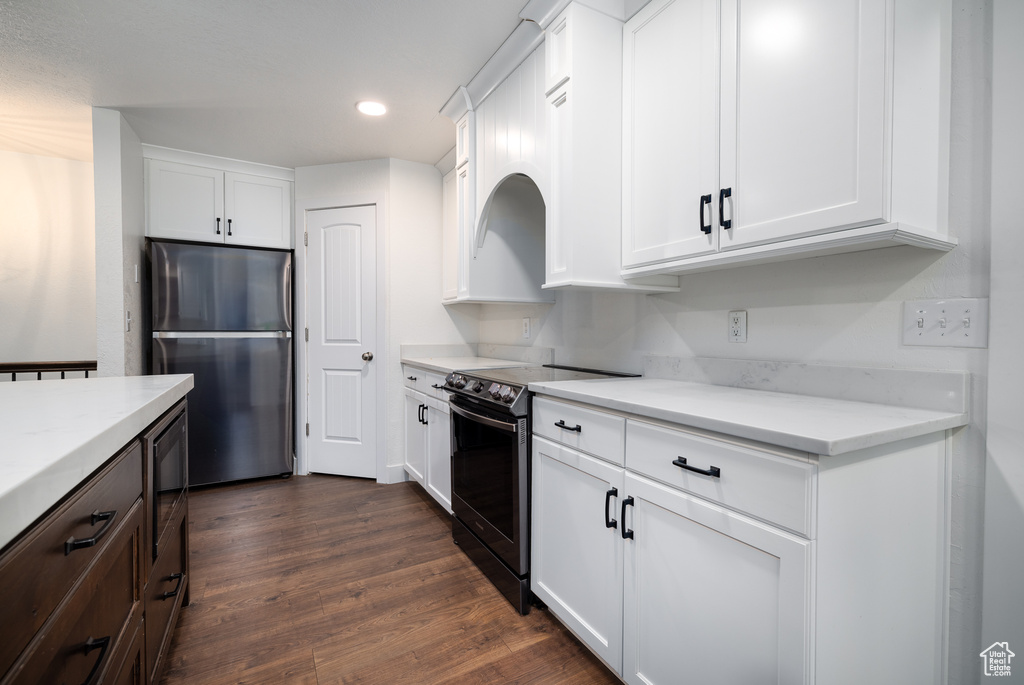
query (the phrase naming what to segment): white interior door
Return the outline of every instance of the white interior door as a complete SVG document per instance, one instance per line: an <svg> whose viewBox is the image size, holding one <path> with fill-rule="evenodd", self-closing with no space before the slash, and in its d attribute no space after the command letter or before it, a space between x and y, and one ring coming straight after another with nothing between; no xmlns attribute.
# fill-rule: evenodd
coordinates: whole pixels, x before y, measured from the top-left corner
<svg viewBox="0 0 1024 685"><path fill-rule="evenodd" d="M371 205L306 211L306 230L308 234L307 276L309 340L308 349L308 456L309 472L376 478L376 392L378 363L372 359L376 345L376 288L375 207Z"/></svg>

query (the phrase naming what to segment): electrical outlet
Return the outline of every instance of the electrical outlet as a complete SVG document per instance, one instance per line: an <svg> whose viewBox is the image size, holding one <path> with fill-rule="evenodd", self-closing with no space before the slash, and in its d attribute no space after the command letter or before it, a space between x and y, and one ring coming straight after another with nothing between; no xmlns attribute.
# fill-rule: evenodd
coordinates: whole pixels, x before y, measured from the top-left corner
<svg viewBox="0 0 1024 685"><path fill-rule="evenodd" d="M531 322L529 317L524 317L522 320L522 338L527 339L531 338Z"/></svg>
<svg viewBox="0 0 1024 685"><path fill-rule="evenodd" d="M988 300L981 298L962 298L958 299L909 301L903 303L902 341L905 346L942 346L976 348L986 348L988 340Z"/></svg>
<svg viewBox="0 0 1024 685"><path fill-rule="evenodd" d="M126 325L125 331L130 333L131 329L131 325L132 321L130 311L126 310L125 317L125 327Z"/></svg>
<svg viewBox="0 0 1024 685"><path fill-rule="evenodd" d="M729 342L743 343L747 342L747 313L744 309L743 310L730 311L728 315L728 338Z"/></svg>

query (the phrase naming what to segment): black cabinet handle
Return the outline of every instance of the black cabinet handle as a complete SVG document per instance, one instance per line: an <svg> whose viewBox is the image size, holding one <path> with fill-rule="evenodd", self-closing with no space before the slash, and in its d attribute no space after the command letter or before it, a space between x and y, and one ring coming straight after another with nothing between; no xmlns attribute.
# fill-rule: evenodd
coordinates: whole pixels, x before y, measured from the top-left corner
<svg viewBox="0 0 1024 685"><path fill-rule="evenodd" d="M607 528L617 528L617 521L609 517L609 506L612 497L617 497L618 493L617 488L614 487L606 492L605 507L605 524Z"/></svg>
<svg viewBox="0 0 1024 685"><path fill-rule="evenodd" d="M177 596L182 586L184 575L183 573L174 573L169 576L166 581L178 580L176 587L173 590L162 593L159 599L164 600Z"/></svg>
<svg viewBox="0 0 1024 685"><path fill-rule="evenodd" d="M424 409L426 408L425 405L421 404L418 407L418 422L423 423L424 423L423 414Z"/></svg>
<svg viewBox="0 0 1024 685"><path fill-rule="evenodd" d="M216 223L216 234L219 235L221 234L221 218L217 216Z"/></svg>
<svg viewBox="0 0 1024 685"><path fill-rule="evenodd" d="M567 426L563 419L553 424L562 429L576 432L581 433L582 429L580 425L578 424L573 427Z"/></svg>
<svg viewBox="0 0 1024 685"><path fill-rule="evenodd" d="M408 376L407 379L413 382L417 381L417 377L413 376Z"/></svg>
<svg viewBox="0 0 1024 685"><path fill-rule="evenodd" d="M687 464L687 459L683 457L679 457L671 463L685 470L716 478L720 478L721 474L720 468L711 465L708 470L701 469Z"/></svg>
<svg viewBox="0 0 1024 685"><path fill-rule="evenodd" d="M232 236L232 219L228 218L227 221L228 233L227 231L228 236Z"/></svg>
<svg viewBox="0 0 1024 685"><path fill-rule="evenodd" d="M426 405L422 405L422 422L424 425L428 425L427 414L429 407Z"/></svg>
<svg viewBox="0 0 1024 685"><path fill-rule="evenodd" d="M626 527L626 507L634 504L634 499L631 495L623 500L621 506L621 517L623 524L621 531L621 537L624 539L634 539L634 534L633 530L628 530Z"/></svg>
<svg viewBox="0 0 1024 685"><path fill-rule="evenodd" d="M89 637L84 644L84 653L87 654L96 649L101 649L97 659L83 684L84 685L92 685L96 676L100 666L103 662L107 651L109 647L111 638L109 636L96 639Z"/></svg>
<svg viewBox="0 0 1024 685"><path fill-rule="evenodd" d="M91 518L91 525L95 526L100 521L107 521L93 537L84 539L75 539L73 536L64 543L65 556L69 555L74 550L95 546L99 541L108 531L116 518L117 512L116 510L101 512L97 510L92 513Z"/></svg>
<svg viewBox="0 0 1024 685"><path fill-rule="evenodd" d="M724 198L730 198L732 194L731 188L720 189L719 202L719 216L721 229L731 229L732 221L724 219Z"/></svg>
<svg viewBox="0 0 1024 685"><path fill-rule="evenodd" d="M710 216L707 223L705 225L705 206L710 207L713 195L710 194L700 196L699 215L699 223L701 231L706 234L710 234L712 230Z"/></svg>
<svg viewBox="0 0 1024 685"><path fill-rule="evenodd" d="M440 390L444 389L444 386L442 385L436 384L432 384L431 387L436 390Z"/></svg>

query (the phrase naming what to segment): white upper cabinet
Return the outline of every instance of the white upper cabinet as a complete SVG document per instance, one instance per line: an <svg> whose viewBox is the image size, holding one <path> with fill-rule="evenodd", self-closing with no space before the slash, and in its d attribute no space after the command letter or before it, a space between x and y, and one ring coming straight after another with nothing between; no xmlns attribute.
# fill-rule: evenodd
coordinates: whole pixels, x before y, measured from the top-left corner
<svg viewBox="0 0 1024 685"><path fill-rule="evenodd" d="M209 242L223 242L226 231L226 223L224 219L224 173L218 170L157 160L146 160L147 221L146 232L148 237L169 238Z"/></svg>
<svg viewBox="0 0 1024 685"><path fill-rule="evenodd" d="M224 184L225 190L225 215L227 219L227 229L226 242L243 245L282 248L291 248L291 182L283 180L226 172Z"/></svg>
<svg viewBox="0 0 1024 685"><path fill-rule="evenodd" d="M146 159L146 234L150 237L287 249L292 247L292 181L157 159Z"/></svg>
<svg viewBox="0 0 1024 685"><path fill-rule="evenodd" d="M624 26L622 271L627 277L689 271L902 244L949 250L956 244L947 234L948 125L949 3L918 0L768 0L742 3L737 0L653 0Z"/></svg>
<svg viewBox="0 0 1024 685"><path fill-rule="evenodd" d="M546 207L545 288L575 287L660 292L678 290L677 277L660 275L627 283L621 276L621 72L622 21L580 2L573 2L547 27L545 43L545 73L550 191Z"/></svg>

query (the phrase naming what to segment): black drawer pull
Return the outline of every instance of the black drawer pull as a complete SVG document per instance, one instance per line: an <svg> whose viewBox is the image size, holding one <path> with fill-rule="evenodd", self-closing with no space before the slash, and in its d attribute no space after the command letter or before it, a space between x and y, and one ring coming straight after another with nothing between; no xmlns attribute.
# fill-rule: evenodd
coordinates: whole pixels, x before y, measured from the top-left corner
<svg viewBox="0 0 1024 685"><path fill-rule="evenodd" d="M628 530L626 527L626 507L634 504L634 498L631 496L624 499L621 506L621 517L623 521L623 526L621 530L621 535L623 539L634 539L634 534L633 530Z"/></svg>
<svg viewBox="0 0 1024 685"><path fill-rule="evenodd" d="M105 656L110 644L111 636L95 639L89 636L84 645L84 653L87 654L96 649L101 649L97 659L83 684L84 685L92 685L99 669L104 660Z"/></svg>
<svg viewBox="0 0 1024 685"><path fill-rule="evenodd" d="M671 463L685 470L716 478L721 478L721 471L719 467L711 466L706 470L691 466L687 464L687 459L683 457L679 457Z"/></svg>
<svg viewBox="0 0 1024 685"><path fill-rule="evenodd" d="M67 540L64 544L65 555L69 555L74 550L95 546L99 541L107 532L113 523L117 514L116 510L101 512L97 510L92 513L91 518L91 525L95 526L100 521L107 521L104 525L93 537L84 539L76 540L73 536Z"/></svg>
<svg viewBox="0 0 1024 685"><path fill-rule="evenodd" d="M221 219L219 216L216 220L216 234L219 235L221 234Z"/></svg>
<svg viewBox="0 0 1024 685"><path fill-rule="evenodd" d="M229 218L227 221L228 232L228 236L232 236L232 219Z"/></svg>
<svg viewBox="0 0 1024 685"><path fill-rule="evenodd" d="M432 384L431 387L436 390L440 390L444 389L444 386L442 385L436 384Z"/></svg>
<svg viewBox="0 0 1024 685"><path fill-rule="evenodd" d="M617 521L609 517L609 506L612 497L617 497L618 493L617 488L614 487L606 492L605 509L605 524L607 528L617 528Z"/></svg>
<svg viewBox="0 0 1024 685"><path fill-rule="evenodd" d="M731 188L727 188L723 189L720 189L719 200L719 215L720 227L724 229L731 229L732 225L731 219L728 220L724 219L724 202L725 198L730 198L732 194Z"/></svg>
<svg viewBox="0 0 1024 685"><path fill-rule="evenodd" d="M407 379L413 382L417 381L417 377L413 376L408 376Z"/></svg>
<svg viewBox="0 0 1024 685"><path fill-rule="evenodd" d="M710 207L712 200L712 195L710 194L700 196L700 203L699 207L700 211L699 215L700 229L704 234L710 234L712 230L711 220L709 216L706 224L705 221L705 216L706 214L705 207Z"/></svg>
<svg viewBox="0 0 1024 685"><path fill-rule="evenodd" d="M167 582L175 580L178 580L176 587L170 591L162 593L159 599L164 600L177 596L182 586L184 575L183 573L173 573L166 580Z"/></svg>
<svg viewBox="0 0 1024 685"><path fill-rule="evenodd" d="M573 427L567 426L563 419L553 424L562 429L576 432L581 433L583 428L578 424Z"/></svg>

